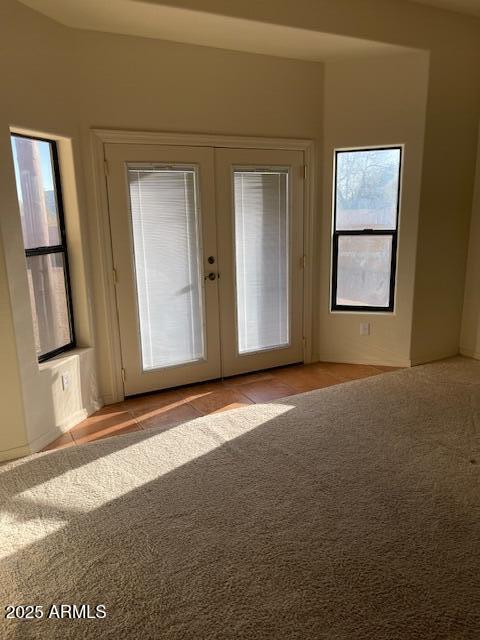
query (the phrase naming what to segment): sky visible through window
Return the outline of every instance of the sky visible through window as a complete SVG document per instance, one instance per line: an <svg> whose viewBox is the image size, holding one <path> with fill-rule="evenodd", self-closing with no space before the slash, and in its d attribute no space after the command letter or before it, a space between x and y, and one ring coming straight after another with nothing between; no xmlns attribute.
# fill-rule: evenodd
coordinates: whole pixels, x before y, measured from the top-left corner
<svg viewBox="0 0 480 640"><path fill-rule="evenodd" d="M39 141L38 147L39 151L41 167L41 173L42 183L44 191L53 191L53 175L50 152L50 144L47 142ZM21 184L20 179L18 161L14 135L12 137L12 150L14 162L15 176L16 180L18 197L21 202L22 200L22 194L19 185Z"/></svg>
<svg viewBox="0 0 480 640"><path fill-rule="evenodd" d="M38 358L43 359L73 344L73 335L68 298L68 287L66 273L66 254L63 246L61 221L59 216L53 164L54 142L16 135L12 135L11 142L24 245L26 252L27 275L32 311L34 336Z"/></svg>

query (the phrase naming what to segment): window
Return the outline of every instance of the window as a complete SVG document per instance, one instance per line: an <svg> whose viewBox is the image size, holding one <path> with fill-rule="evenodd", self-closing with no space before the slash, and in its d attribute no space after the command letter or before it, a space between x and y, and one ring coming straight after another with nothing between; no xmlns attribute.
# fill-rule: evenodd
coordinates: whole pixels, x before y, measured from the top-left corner
<svg viewBox="0 0 480 640"><path fill-rule="evenodd" d="M401 162L402 147L335 151L335 178L332 283L332 310L355 311L375 311L392 312L394 307L394 298Z"/></svg>
<svg viewBox="0 0 480 640"><path fill-rule="evenodd" d="M238 353L243 354L289 346L290 342L289 311L289 266L288 243L289 212L288 197L289 169L248 169L236 168L233 173L234 201L235 269Z"/></svg>
<svg viewBox="0 0 480 640"><path fill-rule="evenodd" d="M138 303L143 371L205 360L203 292L201 275L200 212L198 197L198 169L193 166L154 167L146 164L128 164L127 168L130 196L130 206Z"/></svg>
<svg viewBox="0 0 480 640"><path fill-rule="evenodd" d="M75 346L68 268L67 249L56 142L49 140L13 134L11 139L15 173L27 267L28 280L33 319L36 350L39 363Z"/></svg>

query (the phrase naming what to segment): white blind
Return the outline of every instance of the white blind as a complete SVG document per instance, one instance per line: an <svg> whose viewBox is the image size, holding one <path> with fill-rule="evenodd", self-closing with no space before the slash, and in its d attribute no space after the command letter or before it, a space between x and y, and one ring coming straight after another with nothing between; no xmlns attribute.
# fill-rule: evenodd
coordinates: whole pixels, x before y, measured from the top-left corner
<svg viewBox="0 0 480 640"><path fill-rule="evenodd" d="M200 267L199 218L196 192L196 172L194 168L154 168L129 164L128 169L136 278L143 370L166 367L198 360L204 358L203 319L203 305Z"/></svg>
<svg viewBox="0 0 480 640"><path fill-rule="evenodd" d="M234 170L235 231L236 288L238 345L239 354L289 345L289 306L288 211L288 170L275 171L259 170Z"/></svg>

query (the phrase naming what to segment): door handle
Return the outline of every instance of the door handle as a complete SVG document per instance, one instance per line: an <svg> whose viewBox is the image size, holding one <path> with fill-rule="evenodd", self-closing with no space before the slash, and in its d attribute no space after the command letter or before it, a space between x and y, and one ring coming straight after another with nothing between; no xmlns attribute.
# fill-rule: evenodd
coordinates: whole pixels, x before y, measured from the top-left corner
<svg viewBox="0 0 480 640"><path fill-rule="evenodd" d="M214 272L209 272L204 278L205 280L210 279L208 280L213 281L217 278L217 274Z"/></svg>

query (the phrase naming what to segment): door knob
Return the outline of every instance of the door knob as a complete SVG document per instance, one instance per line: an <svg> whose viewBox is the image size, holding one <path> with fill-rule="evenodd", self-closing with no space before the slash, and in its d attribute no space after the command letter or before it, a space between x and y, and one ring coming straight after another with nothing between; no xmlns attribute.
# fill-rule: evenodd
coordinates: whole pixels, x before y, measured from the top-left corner
<svg viewBox="0 0 480 640"><path fill-rule="evenodd" d="M205 277L212 281L214 281L216 279L217 275L216 273L212 272L211 272Z"/></svg>

